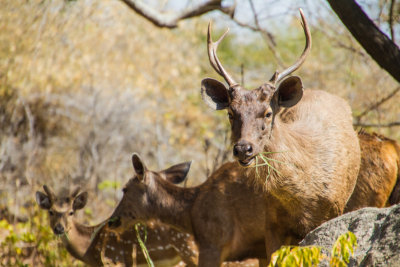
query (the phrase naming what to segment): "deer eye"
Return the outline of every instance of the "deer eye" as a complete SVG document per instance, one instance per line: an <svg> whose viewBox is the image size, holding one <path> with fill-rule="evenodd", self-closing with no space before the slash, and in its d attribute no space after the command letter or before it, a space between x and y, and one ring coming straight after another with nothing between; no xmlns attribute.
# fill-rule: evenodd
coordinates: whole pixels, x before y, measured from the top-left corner
<svg viewBox="0 0 400 267"><path fill-rule="evenodd" d="M123 188L122 190L124 194L125 193L127 192L127 188Z"/></svg>
<svg viewBox="0 0 400 267"><path fill-rule="evenodd" d="M54 212L50 210L49 211L49 215L52 216L54 215Z"/></svg>
<svg viewBox="0 0 400 267"><path fill-rule="evenodd" d="M265 115L266 118L270 118L272 116L272 112L267 112Z"/></svg>
<svg viewBox="0 0 400 267"><path fill-rule="evenodd" d="M75 213L72 211L70 211L69 214L71 216Z"/></svg>
<svg viewBox="0 0 400 267"><path fill-rule="evenodd" d="M229 120L233 120L233 114L228 112L228 116Z"/></svg>

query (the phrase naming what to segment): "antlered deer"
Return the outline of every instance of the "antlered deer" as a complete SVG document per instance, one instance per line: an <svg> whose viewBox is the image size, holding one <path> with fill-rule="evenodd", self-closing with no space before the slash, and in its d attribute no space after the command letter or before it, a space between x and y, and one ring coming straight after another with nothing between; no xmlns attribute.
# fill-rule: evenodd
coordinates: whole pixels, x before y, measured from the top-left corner
<svg viewBox="0 0 400 267"><path fill-rule="evenodd" d="M147 264L137 241L136 232L134 227L128 228L118 237L114 233L107 230L103 223L93 226L87 226L77 222L74 217L77 210L81 209L86 205L88 192L83 192L79 194L79 187L71 195L61 192L57 197L50 188L45 185L43 187L46 193L38 191L36 194L36 201L42 209L46 209L49 213L50 225L56 235L60 236L69 253L76 258L92 266L103 266L107 261L124 264L126 266L132 266L134 263L142 266ZM197 261L197 250L192 237L167 226L153 223L148 223L146 228L147 230L147 237L146 246L152 259L157 266L172 266L179 263L183 259L187 266L194 266ZM137 251L136 262L132 255L134 248L139 248Z"/></svg>
<svg viewBox="0 0 400 267"><path fill-rule="evenodd" d="M124 194L122 199L112 215L109 223L110 227L118 231L122 231L138 221L146 221L152 219L157 219L180 230L193 235L199 250L199 267L212 267L219 266L224 261L236 261L251 258L260 258L265 264L265 259L269 259L265 245L266 231L276 231L268 226L268 221L269 216L266 212L265 196L262 190L257 191L252 185L248 183L246 177L240 176L240 166L233 162L225 164L216 171L201 185L191 188L183 188L172 184L181 182L185 178L190 167L190 163L184 163L173 166L165 170L158 172L148 170L138 155L134 154L131 159L136 175L128 181L123 190ZM283 219L286 211L277 212L272 216L277 216Z"/></svg>
<svg viewBox="0 0 400 267"><path fill-rule="evenodd" d="M370 134L364 131L360 131L358 135L360 143L361 153L361 163L356 185L354 191L346 205L345 212L353 211L360 208L367 207L382 207L400 203L400 186L399 182L400 178L400 146L395 141L381 135L374 133Z"/></svg>
<svg viewBox="0 0 400 267"><path fill-rule="evenodd" d="M231 126L231 138L233 145L233 154L242 168L243 173L248 179L264 186L265 196L275 199L276 204L267 206L272 225L276 230L270 240L285 239L286 233L294 233L303 238L308 232L326 221L343 213L345 206L353 191L357 178L360 162L360 151L358 139L352 125L351 109L345 100L324 91L314 90L303 90L302 80L296 76L288 76L302 65L311 47L311 36L305 17L300 9L302 24L306 38L305 48L300 58L291 66L281 73L276 72L268 82L253 90L246 90L224 69L217 56L217 47L227 33L226 31L216 43L211 40L211 23L208 28L208 54L211 65L225 80L229 87L214 79L207 78L202 81L201 93L204 101L215 110L227 109ZM277 211L287 213L287 219L284 227L281 220L270 215ZM269 158L267 164L257 164L262 166L254 167L255 163L260 159L260 155Z"/></svg>

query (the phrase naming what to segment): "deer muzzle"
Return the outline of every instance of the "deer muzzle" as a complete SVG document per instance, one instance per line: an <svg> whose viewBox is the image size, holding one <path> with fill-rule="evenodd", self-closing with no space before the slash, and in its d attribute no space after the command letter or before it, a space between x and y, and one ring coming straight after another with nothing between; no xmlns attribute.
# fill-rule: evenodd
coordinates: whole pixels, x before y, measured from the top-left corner
<svg viewBox="0 0 400 267"><path fill-rule="evenodd" d="M56 235L60 235L64 234L65 230L63 226L62 225L58 223L58 225L57 223L53 229L54 234Z"/></svg>
<svg viewBox="0 0 400 267"><path fill-rule="evenodd" d="M233 154L234 156L242 166L246 167L251 165L254 161L254 146L252 143L245 140L240 140L240 141L236 143L233 147Z"/></svg>

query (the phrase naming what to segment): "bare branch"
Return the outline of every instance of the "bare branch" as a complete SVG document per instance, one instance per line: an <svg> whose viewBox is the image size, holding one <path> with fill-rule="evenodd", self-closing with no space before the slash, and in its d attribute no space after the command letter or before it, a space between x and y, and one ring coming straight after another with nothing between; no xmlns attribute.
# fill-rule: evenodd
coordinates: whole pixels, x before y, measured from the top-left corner
<svg viewBox="0 0 400 267"><path fill-rule="evenodd" d="M279 54L275 48L275 43L273 35L268 31L262 28L258 28L252 25L242 22L238 20L234 17L232 17L232 21L234 22L241 27L249 29L255 32L260 32L262 36L266 42L268 47L272 53L273 56L277 63L280 67L285 68L285 66L283 63Z"/></svg>
<svg viewBox="0 0 400 267"><path fill-rule="evenodd" d="M274 39L274 36L268 31L260 27L258 16L254 4L252 0L248 0L253 14L255 26L242 22L238 20L234 17L232 16L231 18L233 22L240 26L251 30L255 32L260 32L273 56L280 68L285 68L285 66L281 59L280 55L279 54L275 48L276 47L276 43Z"/></svg>
<svg viewBox="0 0 400 267"><path fill-rule="evenodd" d="M374 60L395 79L400 83L400 50L398 46L375 25L354 0L327 0L332 8L354 37Z"/></svg>
<svg viewBox="0 0 400 267"><path fill-rule="evenodd" d="M395 43L395 38L393 26L393 12L395 4L395 0L391 0L389 11L389 25L391 38L394 43Z"/></svg>
<svg viewBox="0 0 400 267"><path fill-rule="evenodd" d="M196 5L191 8L180 13L174 14L167 14L154 9L140 0L120 0L123 2L130 8L140 15L144 17L158 27L172 28L176 28L178 26L178 22L181 20L187 19L202 15L206 13L214 10L218 10L233 17L235 9L235 5L228 7L222 7L222 0L209 0L203 3Z"/></svg>
<svg viewBox="0 0 400 267"><path fill-rule="evenodd" d="M400 126L400 121L396 121L398 122L393 122L384 124L364 123L354 123L353 125L355 126L367 128L372 128L370 127L379 128L387 128Z"/></svg>
<svg viewBox="0 0 400 267"><path fill-rule="evenodd" d="M400 91L400 87L397 87L390 93L386 96L382 98L382 99L366 108L365 110L356 117L357 122L358 124L363 116L364 116L372 110L374 110L376 109L384 103L390 99L396 94Z"/></svg>

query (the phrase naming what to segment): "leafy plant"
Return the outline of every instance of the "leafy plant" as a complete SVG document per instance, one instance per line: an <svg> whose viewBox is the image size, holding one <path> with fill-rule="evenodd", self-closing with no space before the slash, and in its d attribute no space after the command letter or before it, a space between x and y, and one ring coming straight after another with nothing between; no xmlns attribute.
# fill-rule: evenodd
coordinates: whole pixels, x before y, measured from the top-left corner
<svg viewBox="0 0 400 267"><path fill-rule="evenodd" d="M347 232L347 233L340 236L339 237L335 242L332 249L331 253L330 266L340 267L345 266L348 264L350 259L350 255L354 255L354 250L357 246L357 240L355 235L351 232Z"/></svg>
<svg viewBox="0 0 400 267"><path fill-rule="evenodd" d="M7 220L0 220L0 233L2 233L0 243L0 266L16 266L20 267L25 266L32 266L38 264L42 266L84 266L79 262L74 260L67 252L65 248L56 244L60 243L56 239L51 229L48 225L48 221L46 212L35 212L35 214L30 221L23 223L10 224Z"/></svg>
<svg viewBox="0 0 400 267"><path fill-rule="evenodd" d="M287 246L282 246L281 248L272 254L271 261L269 265L271 267L277 266L281 267L292 266L300 266L305 267L314 266L318 266L318 265L322 259L329 259L329 256L325 255L322 251L322 247L312 246L301 247ZM331 255L329 263L331 267L344 267L348 264L350 259L350 255L353 255L354 250L357 246L357 241L355 236L352 232L348 232L338 237L333 246L331 251Z"/></svg>
<svg viewBox="0 0 400 267"><path fill-rule="evenodd" d="M313 246L307 247L299 247L283 246L277 251L272 255L271 262L269 266L283 266L281 267L290 266L317 266L321 259L322 259L321 248Z"/></svg>

